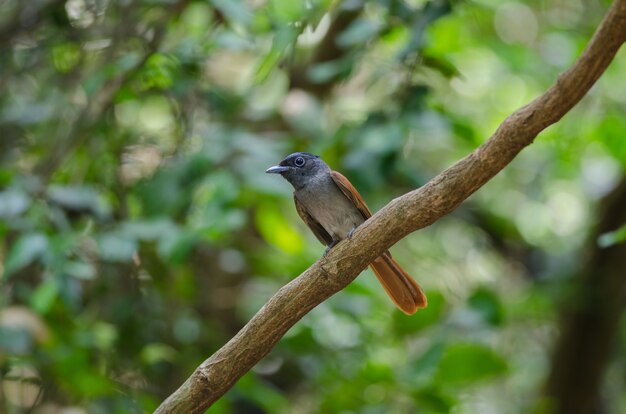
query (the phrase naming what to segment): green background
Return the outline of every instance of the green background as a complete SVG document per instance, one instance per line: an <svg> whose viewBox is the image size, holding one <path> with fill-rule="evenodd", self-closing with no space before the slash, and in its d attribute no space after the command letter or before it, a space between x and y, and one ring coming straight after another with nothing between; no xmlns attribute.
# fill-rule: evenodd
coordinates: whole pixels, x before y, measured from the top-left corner
<svg viewBox="0 0 626 414"><path fill-rule="evenodd" d="M424 183L484 142L508 115L546 90L580 53L609 6L609 1L586 0L500 1L377 0L373 1L214 0L210 1L127 0L7 1L0 2L0 369L0 412L17 413L74 408L78 414L151 412L192 373L196 366L233 336L273 293L320 257L324 249L297 216L288 182L263 172L293 151L314 152L350 179L374 210ZM316 308L286 334L274 350L211 409L211 413L492 413L549 412L551 404L542 394L564 318L594 267L588 265L600 249L622 248L626 231L598 231L613 192L623 192L626 161L626 55L623 50L583 101L452 214L399 242L391 252L428 292L429 307L408 318L396 309L368 270L344 290ZM602 370L602 403L609 413L626 411L626 329L621 325ZM333 47L320 42L334 28Z"/></svg>

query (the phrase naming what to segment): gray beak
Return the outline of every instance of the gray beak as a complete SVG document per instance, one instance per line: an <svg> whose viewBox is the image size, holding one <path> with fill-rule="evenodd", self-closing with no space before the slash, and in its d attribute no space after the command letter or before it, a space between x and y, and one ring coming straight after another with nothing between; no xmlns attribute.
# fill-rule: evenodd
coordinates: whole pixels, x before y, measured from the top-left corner
<svg viewBox="0 0 626 414"><path fill-rule="evenodd" d="M289 170L289 167L283 166L273 166L264 171L267 173L277 173L279 174L285 172Z"/></svg>

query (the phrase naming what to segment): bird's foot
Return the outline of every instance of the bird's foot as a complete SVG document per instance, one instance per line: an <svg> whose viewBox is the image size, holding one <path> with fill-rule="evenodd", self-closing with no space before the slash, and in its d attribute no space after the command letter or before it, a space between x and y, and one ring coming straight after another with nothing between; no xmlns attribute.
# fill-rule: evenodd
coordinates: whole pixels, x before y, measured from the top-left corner
<svg viewBox="0 0 626 414"><path fill-rule="evenodd" d="M356 227L353 227L347 234L347 238L350 239L351 239L356 229Z"/></svg>
<svg viewBox="0 0 626 414"><path fill-rule="evenodd" d="M327 247L323 255L323 257L326 257L329 252L338 242L337 240L333 240Z"/></svg>

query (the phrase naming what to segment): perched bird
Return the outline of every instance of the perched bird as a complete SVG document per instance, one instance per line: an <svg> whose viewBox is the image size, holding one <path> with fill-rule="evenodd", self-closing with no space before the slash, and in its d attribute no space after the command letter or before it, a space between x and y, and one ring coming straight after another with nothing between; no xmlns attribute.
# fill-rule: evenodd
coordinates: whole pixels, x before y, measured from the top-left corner
<svg viewBox="0 0 626 414"><path fill-rule="evenodd" d="M328 246L324 255L337 243L346 238L350 238L355 229L372 215L361 196L347 178L330 168L319 156L303 152L297 152L288 156L277 165L267 169L265 173L278 173L295 187L294 198L296 209L303 221L307 224L319 241ZM427 299L422 289L400 266L387 251L373 261L370 266L387 293L400 310L407 314L413 314L420 308L427 307Z"/></svg>

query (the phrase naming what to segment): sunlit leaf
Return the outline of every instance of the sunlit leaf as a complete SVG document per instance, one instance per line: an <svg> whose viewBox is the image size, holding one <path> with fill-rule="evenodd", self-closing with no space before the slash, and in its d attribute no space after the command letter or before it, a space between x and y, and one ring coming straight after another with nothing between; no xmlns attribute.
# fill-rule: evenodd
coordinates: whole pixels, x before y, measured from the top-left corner
<svg viewBox="0 0 626 414"><path fill-rule="evenodd" d="M152 343L145 346L141 352L141 357L145 364L153 364L161 362L173 362L177 354L176 350L170 346L162 343Z"/></svg>
<svg viewBox="0 0 626 414"><path fill-rule="evenodd" d="M67 43L58 45L52 48L52 52L53 60L55 66L58 71L64 73L69 71L75 66L79 63L80 55L80 48L78 44L72 43Z"/></svg>
<svg viewBox="0 0 626 414"><path fill-rule="evenodd" d="M93 332L94 342L97 347L101 349L106 350L110 349L114 344L118 336L117 327L109 323L103 322L99 322L92 327Z"/></svg>
<svg viewBox="0 0 626 414"><path fill-rule="evenodd" d="M268 205L258 208L255 217L255 222L258 229L265 239L270 243L282 250L288 253L295 254L299 252L303 249L303 241L296 229L292 227L283 214L273 206Z"/></svg>
<svg viewBox="0 0 626 414"><path fill-rule="evenodd" d="M178 67L179 63L176 58L170 55L160 54L158 53L151 56L146 63L142 72L140 81L143 88L147 89L152 88L158 88L163 89L171 87L173 85L175 72Z"/></svg>
<svg viewBox="0 0 626 414"><path fill-rule="evenodd" d="M609 232L600 235L597 242L600 247L605 248L610 247L617 244L622 243L626 240L626 224L620 227L616 230Z"/></svg>
<svg viewBox="0 0 626 414"><path fill-rule="evenodd" d="M24 192L17 189L7 189L7 190L0 192L0 218L5 219L9 219L20 215L27 209L31 202L30 197Z"/></svg>
<svg viewBox="0 0 626 414"><path fill-rule="evenodd" d="M48 249L48 239L44 234L38 233L26 233L28 234L21 235L12 246L8 254L5 259L4 266L4 277L8 277L17 271L28 265L41 256Z"/></svg>

